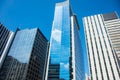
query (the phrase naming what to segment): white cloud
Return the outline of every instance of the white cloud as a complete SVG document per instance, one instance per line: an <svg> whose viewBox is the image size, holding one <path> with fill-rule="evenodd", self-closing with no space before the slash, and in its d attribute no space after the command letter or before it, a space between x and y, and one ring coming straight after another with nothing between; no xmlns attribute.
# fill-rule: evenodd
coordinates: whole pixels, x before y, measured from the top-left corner
<svg viewBox="0 0 120 80"><path fill-rule="evenodd" d="M66 63L60 63L65 69L69 69L69 63L64 64Z"/></svg>
<svg viewBox="0 0 120 80"><path fill-rule="evenodd" d="M57 41L58 42L62 41L61 40L61 31L57 29L54 29L52 33L52 35L53 39Z"/></svg>
<svg viewBox="0 0 120 80"><path fill-rule="evenodd" d="M67 69L69 69L69 63L65 64L64 63L64 67Z"/></svg>
<svg viewBox="0 0 120 80"><path fill-rule="evenodd" d="M64 65L65 64L61 62L60 65Z"/></svg>

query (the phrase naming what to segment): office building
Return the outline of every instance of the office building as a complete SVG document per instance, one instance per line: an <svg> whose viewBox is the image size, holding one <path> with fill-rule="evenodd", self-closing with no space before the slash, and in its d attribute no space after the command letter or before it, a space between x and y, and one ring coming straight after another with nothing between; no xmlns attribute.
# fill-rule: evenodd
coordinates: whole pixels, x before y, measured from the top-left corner
<svg viewBox="0 0 120 80"><path fill-rule="evenodd" d="M120 20L116 12L112 12L114 13L104 14L103 15L104 19L104 23L105 25L110 38L110 40L112 44L112 46L117 55L117 56L120 62Z"/></svg>
<svg viewBox="0 0 120 80"><path fill-rule="evenodd" d="M10 44L11 44L14 33L13 32L9 30L0 23L0 70L2 66L5 58L9 49Z"/></svg>
<svg viewBox="0 0 120 80"><path fill-rule="evenodd" d="M54 19L53 21L51 37L50 41L49 56L47 70L48 72L46 74L46 80L85 80L84 67L84 63L83 54L80 41L79 30L80 29L78 23L76 15L74 15L71 9L69 2L69 0L62 2L56 4L55 9Z"/></svg>
<svg viewBox="0 0 120 80"><path fill-rule="evenodd" d="M41 32L38 28L35 28L33 29L17 30L12 44L9 51L2 68L0 72L0 80L44 80L46 69L46 63L48 55L47 53L48 47L48 42L44 35Z"/></svg>
<svg viewBox="0 0 120 80"><path fill-rule="evenodd" d="M112 36L117 36L117 35L112 33L112 29L111 31L107 30L111 28L108 27L112 27L110 26L114 25L113 27L116 31L119 30L114 28L118 28L115 23L115 26L113 21L117 21L118 19L117 15L115 14L117 13L111 13L109 14L101 14L85 17L83 18L84 26L86 41L87 49L89 64L90 77L91 79L89 80L120 80L120 73L117 59L115 51L116 50L114 46L113 47L114 43L110 43L115 40L111 40L114 38L117 42L117 38L111 37L111 33L112 34L113 34ZM112 25L109 25L110 24Z"/></svg>

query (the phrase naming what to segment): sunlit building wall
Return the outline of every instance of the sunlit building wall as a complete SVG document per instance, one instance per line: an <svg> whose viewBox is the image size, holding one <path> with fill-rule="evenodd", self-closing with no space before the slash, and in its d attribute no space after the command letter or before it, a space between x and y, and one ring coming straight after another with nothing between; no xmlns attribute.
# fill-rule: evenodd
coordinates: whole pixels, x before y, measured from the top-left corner
<svg viewBox="0 0 120 80"><path fill-rule="evenodd" d="M118 63L117 59L116 54L113 48L114 48L113 44L111 43L112 39L111 35L109 35L109 34L113 33L107 30L108 29L109 29L107 25L107 22L111 22L110 20L116 21L116 17L115 13L111 13L109 14L101 14L85 17L83 18L85 33L87 49L89 64L90 76L91 80L118 80L120 79L120 75ZM118 26L114 26L114 28L116 27ZM115 33L114 36L116 36Z"/></svg>
<svg viewBox="0 0 120 80"><path fill-rule="evenodd" d="M120 62L120 20L116 12L113 13L105 14L103 14L104 21L105 27L106 25L106 29L109 35L111 43L112 43L112 46L117 55L117 56Z"/></svg>

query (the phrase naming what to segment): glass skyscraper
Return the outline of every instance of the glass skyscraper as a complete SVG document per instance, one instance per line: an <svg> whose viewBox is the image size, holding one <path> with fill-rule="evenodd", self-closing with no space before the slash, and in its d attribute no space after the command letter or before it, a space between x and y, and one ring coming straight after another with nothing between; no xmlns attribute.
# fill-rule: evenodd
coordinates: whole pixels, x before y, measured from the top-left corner
<svg viewBox="0 0 120 80"><path fill-rule="evenodd" d="M48 47L48 42L47 40L38 28L34 28L36 29L32 29L18 30L16 31L14 39L7 56L5 60L4 64L1 70L0 71L0 80L44 80L46 69L46 63L48 55L47 53Z"/></svg>
<svg viewBox="0 0 120 80"><path fill-rule="evenodd" d="M85 31L86 41L87 49L89 64L90 76L90 80L120 80L120 70L118 64L118 60L116 55L115 50L119 50L120 49L119 46L118 46L114 44L118 43L113 41L118 41L119 43L119 37L116 35L120 32L116 30L119 30L119 27L117 23L118 23L117 20L118 22L118 18L116 14L117 13L110 13L108 14L101 14L85 17L83 19ZM112 43L113 42L115 43ZM117 47L119 48L116 48Z"/></svg>
<svg viewBox="0 0 120 80"><path fill-rule="evenodd" d="M59 3L56 4L54 18L52 29L52 32L50 41L49 56L47 70L48 72L46 74L46 80L84 80L84 66L83 55L81 46L80 41L79 30L79 26L77 20L76 15L73 14L69 3L69 0Z"/></svg>

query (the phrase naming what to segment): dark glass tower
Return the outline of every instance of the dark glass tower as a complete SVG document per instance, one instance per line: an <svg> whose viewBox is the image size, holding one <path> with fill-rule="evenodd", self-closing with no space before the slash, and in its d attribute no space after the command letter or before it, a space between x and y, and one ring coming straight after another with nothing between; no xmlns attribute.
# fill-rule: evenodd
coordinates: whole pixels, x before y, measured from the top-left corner
<svg viewBox="0 0 120 80"><path fill-rule="evenodd" d="M14 39L10 49L8 55L5 60L4 64L0 72L0 80L44 80L44 76L46 71L46 66L47 56L48 42L46 38L44 36L40 31L38 28L34 28L36 29L31 29L19 30L17 31Z"/></svg>
<svg viewBox="0 0 120 80"><path fill-rule="evenodd" d="M84 80L84 63L83 54L80 42L79 31L79 27L76 16L73 14L71 8L69 4L69 0L67 0L67 1L59 3L56 4L55 11L54 19L52 29L51 39L50 42L49 57L50 59L48 61L49 63L47 67L48 71L46 76L46 80L78 80Z"/></svg>
<svg viewBox="0 0 120 80"><path fill-rule="evenodd" d="M5 58L9 49L9 47L12 41L13 36L13 32L12 32L5 27L0 23L0 70L2 66Z"/></svg>

